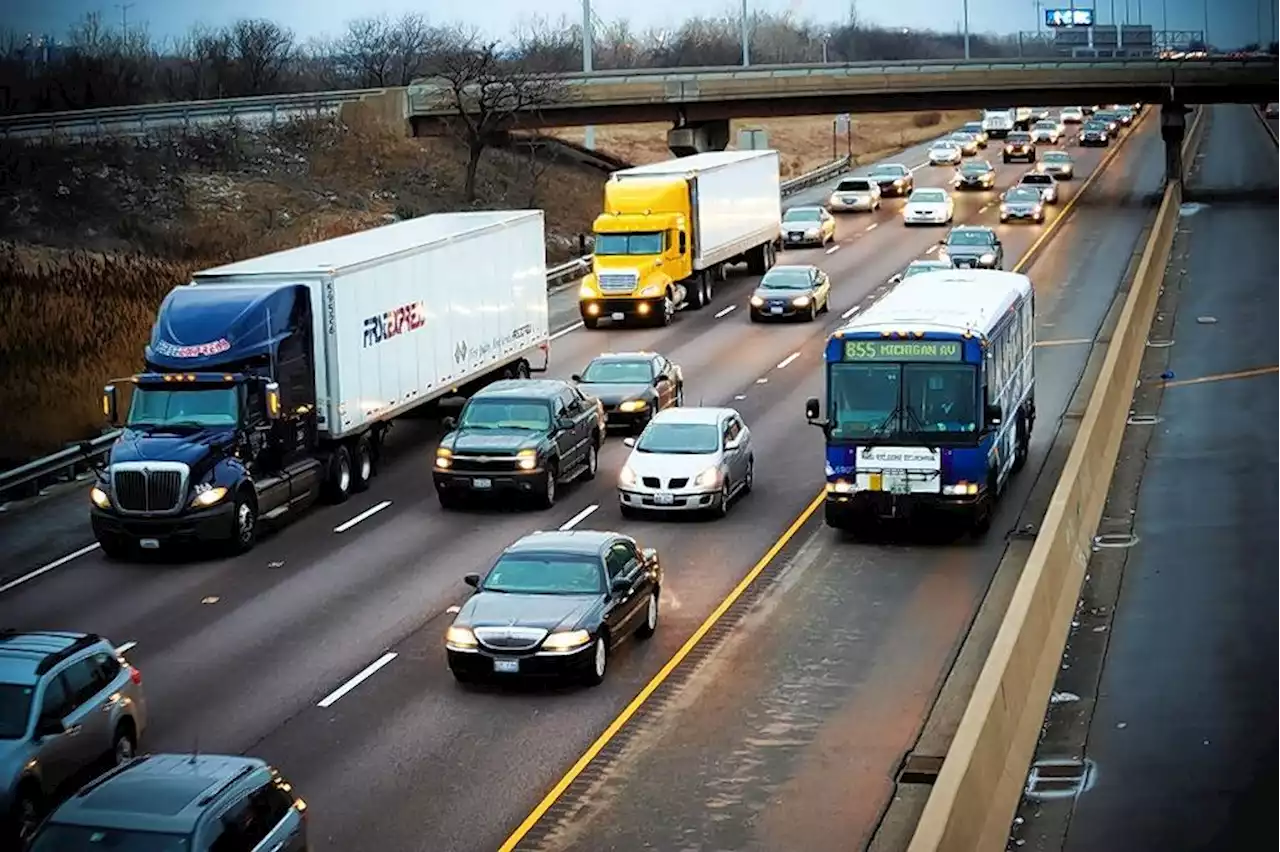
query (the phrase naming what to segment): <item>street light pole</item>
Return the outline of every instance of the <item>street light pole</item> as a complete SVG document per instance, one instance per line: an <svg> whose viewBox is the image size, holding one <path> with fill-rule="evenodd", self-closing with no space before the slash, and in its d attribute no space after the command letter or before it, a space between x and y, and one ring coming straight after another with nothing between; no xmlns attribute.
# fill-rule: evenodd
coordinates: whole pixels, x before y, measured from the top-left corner
<svg viewBox="0 0 1280 852"><path fill-rule="evenodd" d="M591 10L591 0L583 0L582 39L582 58L584 74L591 74L593 70L593 57L594 35ZM584 147L589 150L595 150L595 126L587 125L584 129Z"/></svg>
<svg viewBox="0 0 1280 852"><path fill-rule="evenodd" d="M742 0L741 9L740 32L742 52L742 65L747 68L750 63L750 56L748 10L748 4L747 0Z"/></svg>
<svg viewBox="0 0 1280 852"><path fill-rule="evenodd" d="M963 0L963 20L964 42L964 58L968 61L971 57L969 18L969 5L968 0Z"/></svg>

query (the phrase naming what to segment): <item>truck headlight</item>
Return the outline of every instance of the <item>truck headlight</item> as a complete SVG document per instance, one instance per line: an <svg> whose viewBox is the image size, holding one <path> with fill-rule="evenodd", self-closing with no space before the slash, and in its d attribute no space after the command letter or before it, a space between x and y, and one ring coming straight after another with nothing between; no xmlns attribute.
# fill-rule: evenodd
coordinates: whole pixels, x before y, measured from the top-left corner
<svg viewBox="0 0 1280 852"><path fill-rule="evenodd" d="M810 300L810 296L800 296L793 299L792 302L793 306L800 307L802 308L808 306Z"/></svg>
<svg viewBox="0 0 1280 852"><path fill-rule="evenodd" d="M696 487L705 488L714 487L720 483L721 475L721 470L717 467L710 467L700 472L694 479L692 484Z"/></svg>
<svg viewBox="0 0 1280 852"><path fill-rule="evenodd" d="M626 487L635 485L637 478L633 469L628 466L624 466L620 471L618 480L620 485Z"/></svg>
<svg viewBox="0 0 1280 852"><path fill-rule="evenodd" d="M559 631L553 632L545 638L542 644L543 649L549 651L567 651L584 646L591 641L591 635L585 630L579 630Z"/></svg>
<svg viewBox="0 0 1280 852"><path fill-rule="evenodd" d="M987 253L980 256L980 262L984 264L993 264L995 261L995 255L991 253Z"/></svg>
<svg viewBox="0 0 1280 852"><path fill-rule="evenodd" d="M204 508L212 506L218 503L227 495L228 491L227 487L206 485L202 487L197 485L197 490L190 504L193 508Z"/></svg>
<svg viewBox="0 0 1280 852"><path fill-rule="evenodd" d="M452 460L451 459L452 454L450 449L439 447L436 452L435 466L440 469L447 469L451 467Z"/></svg>
<svg viewBox="0 0 1280 852"><path fill-rule="evenodd" d="M452 625L446 631L445 643L447 647L459 650L472 650L478 647L478 643L471 628Z"/></svg>
<svg viewBox="0 0 1280 852"><path fill-rule="evenodd" d="M94 485L90 491L90 497L93 503L99 508L105 510L110 508L111 502L107 493L100 486Z"/></svg>
<svg viewBox="0 0 1280 852"><path fill-rule="evenodd" d="M646 286L641 290L640 295L642 297L654 297L662 294L664 287L660 284L651 284Z"/></svg>
<svg viewBox="0 0 1280 852"><path fill-rule="evenodd" d="M623 412L634 412L642 410L646 408L649 404L644 400L630 400L620 403L619 410Z"/></svg>
<svg viewBox="0 0 1280 852"><path fill-rule="evenodd" d="M516 465L519 470L532 470L536 467L537 461L537 451L533 449L526 449L518 452Z"/></svg>

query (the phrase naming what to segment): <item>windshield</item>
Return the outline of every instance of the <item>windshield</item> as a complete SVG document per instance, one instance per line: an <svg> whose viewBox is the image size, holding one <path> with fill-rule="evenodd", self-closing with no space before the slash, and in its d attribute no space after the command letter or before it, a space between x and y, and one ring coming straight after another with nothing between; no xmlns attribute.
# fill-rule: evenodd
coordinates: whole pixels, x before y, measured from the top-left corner
<svg viewBox="0 0 1280 852"><path fill-rule="evenodd" d="M947 244L950 246L970 246L974 247L987 246L992 244L991 236L987 233L978 231L953 231L948 238Z"/></svg>
<svg viewBox="0 0 1280 852"><path fill-rule="evenodd" d="M818 210L811 208L806 209L796 209L788 210L784 217L784 222L815 222L819 220L820 216Z"/></svg>
<svg viewBox="0 0 1280 852"><path fill-rule="evenodd" d="M664 240L662 232L643 232L641 233L604 233L596 234L593 249L595 255L613 256L620 255L654 255L662 253Z"/></svg>
<svg viewBox="0 0 1280 852"><path fill-rule="evenodd" d="M945 270L949 268L949 264L936 261L923 261L921 262L913 262L907 267L903 274L904 278L923 273L932 271Z"/></svg>
<svg viewBox="0 0 1280 852"><path fill-rule="evenodd" d="M992 169L991 165L984 161L976 162L971 161L961 166L961 171L965 173L974 174L986 173Z"/></svg>
<svg viewBox="0 0 1280 852"><path fill-rule="evenodd" d="M1035 127L1039 129L1053 130L1056 129L1056 124L1051 121L1042 121L1036 123Z"/></svg>
<svg viewBox="0 0 1280 852"><path fill-rule="evenodd" d="M598 557L586 554L519 553L502 555L480 585L482 591L524 594L594 595L604 592L601 566Z"/></svg>
<svg viewBox="0 0 1280 852"><path fill-rule="evenodd" d="M1030 137L1029 134L1021 133L1012 133L1008 135L1008 141L1012 143L1024 143L1030 141Z"/></svg>
<svg viewBox="0 0 1280 852"><path fill-rule="evenodd" d="M874 168L870 171L870 175L885 178L895 178L903 176L907 170L901 166L883 166Z"/></svg>
<svg viewBox="0 0 1280 852"><path fill-rule="evenodd" d="M716 425L697 423L655 423L646 428L636 444L635 450L647 453L680 454L709 454L717 452L720 447L720 431Z"/></svg>
<svg viewBox="0 0 1280 852"><path fill-rule="evenodd" d="M812 288L812 278L808 269L783 269L776 267L766 274L759 285L763 289L806 290Z"/></svg>
<svg viewBox="0 0 1280 852"><path fill-rule="evenodd" d="M884 362L880 363L832 364L830 376L830 409L834 414L831 438L846 440L923 440L936 437L953 440L963 440L977 432L977 391L975 366L965 364Z"/></svg>
<svg viewBox="0 0 1280 852"><path fill-rule="evenodd" d="M1070 158L1066 153L1060 152L1049 152L1044 154L1042 159L1047 162L1067 162Z"/></svg>
<svg viewBox="0 0 1280 852"><path fill-rule="evenodd" d="M869 183L864 180L856 180L854 181L842 181L837 187L837 192L862 192L869 191L870 187Z"/></svg>
<svg viewBox="0 0 1280 852"><path fill-rule="evenodd" d="M109 852L186 852L193 848L190 838L184 835L59 824L46 824L42 831L36 836L28 852Z"/></svg>
<svg viewBox="0 0 1280 852"><path fill-rule="evenodd" d="M1053 185L1055 181L1051 175L1041 174L1030 174L1023 177L1021 184L1030 184Z"/></svg>
<svg viewBox="0 0 1280 852"><path fill-rule="evenodd" d="M958 147L954 141L946 140L934 144L933 149L939 151L954 151Z"/></svg>
<svg viewBox="0 0 1280 852"><path fill-rule="evenodd" d="M978 121L976 122L969 122L964 125L963 126L964 131L976 134L980 133L982 129L982 123Z"/></svg>
<svg viewBox="0 0 1280 852"><path fill-rule="evenodd" d="M0 740L21 739L26 732L29 720L33 691L33 687L27 685L0 683Z"/></svg>
<svg viewBox="0 0 1280 852"><path fill-rule="evenodd" d="M1006 195L1006 200L1012 202L1030 203L1039 202L1041 199L1040 193L1036 190L1032 189L1015 188L1010 190Z"/></svg>
<svg viewBox="0 0 1280 852"><path fill-rule="evenodd" d="M498 399L473 399L466 405L459 422L459 429L519 429L531 431L544 431L550 428L550 410L543 401L521 401Z"/></svg>
<svg viewBox="0 0 1280 852"><path fill-rule="evenodd" d="M647 384L654 378L651 363L647 361L600 360L591 361L582 375L584 381L590 383L621 384Z"/></svg>
<svg viewBox="0 0 1280 852"><path fill-rule="evenodd" d="M944 192L936 190L918 190L910 195L909 202L940 203L945 202L946 196Z"/></svg>
<svg viewBox="0 0 1280 852"><path fill-rule="evenodd" d="M235 426L239 419L239 404L237 387L223 386L177 390L136 386L132 396L127 422L128 427L163 427L167 426L208 427Z"/></svg>
<svg viewBox="0 0 1280 852"><path fill-rule="evenodd" d="M1085 130L1092 131L1101 131L1106 129L1106 125L1102 122L1096 121L1090 121L1085 126Z"/></svg>

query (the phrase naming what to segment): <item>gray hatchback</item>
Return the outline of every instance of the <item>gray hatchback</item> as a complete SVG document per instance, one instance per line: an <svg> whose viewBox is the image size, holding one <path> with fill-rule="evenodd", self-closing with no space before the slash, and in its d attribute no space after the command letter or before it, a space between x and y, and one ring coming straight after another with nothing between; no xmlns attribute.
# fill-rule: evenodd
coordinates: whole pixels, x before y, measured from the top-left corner
<svg viewBox="0 0 1280 852"><path fill-rule="evenodd" d="M0 629L0 814L4 819L3 833L21 840L30 836L40 818L57 796L81 781L105 759L118 764L132 759L146 727L146 707L139 671L118 654L112 644L97 635L67 632L24 632Z"/></svg>

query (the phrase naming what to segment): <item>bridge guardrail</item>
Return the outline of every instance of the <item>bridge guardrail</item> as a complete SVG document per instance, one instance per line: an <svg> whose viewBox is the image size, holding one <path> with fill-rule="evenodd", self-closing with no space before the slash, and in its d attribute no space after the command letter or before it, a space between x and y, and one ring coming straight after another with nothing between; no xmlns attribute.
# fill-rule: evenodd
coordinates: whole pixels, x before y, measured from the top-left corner
<svg viewBox="0 0 1280 852"><path fill-rule="evenodd" d="M0 472L0 504L26 490L34 492L47 485L62 481L72 481L108 450L121 431L113 430L93 439L80 442L58 452L32 461L8 471ZM781 193L783 198L842 173L850 167L852 160L846 156L819 168L781 183ZM588 254L547 269L546 281L549 288L561 288L580 279L591 269L592 255Z"/></svg>

